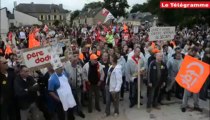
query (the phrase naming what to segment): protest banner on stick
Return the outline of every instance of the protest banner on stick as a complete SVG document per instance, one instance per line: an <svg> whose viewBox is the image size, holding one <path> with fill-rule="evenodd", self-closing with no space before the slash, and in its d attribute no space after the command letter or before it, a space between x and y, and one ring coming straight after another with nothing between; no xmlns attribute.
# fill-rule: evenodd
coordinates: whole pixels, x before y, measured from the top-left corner
<svg viewBox="0 0 210 120"><path fill-rule="evenodd" d="M173 27L152 27L150 28L149 37L149 41L157 41L166 40L170 40L174 39L175 33L175 27L171 26Z"/></svg>
<svg viewBox="0 0 210 120"><path fill-rule="evenodd" d="M29 69L33 70L37 70L48 67L49 66L50 66L51 55L52 53L52 49L49 45L49 47L38 47L30 49L25 49L22 54L24 63ZM64 62L68 60L64 57L62 57L60 58L62 62Z"/></svg>

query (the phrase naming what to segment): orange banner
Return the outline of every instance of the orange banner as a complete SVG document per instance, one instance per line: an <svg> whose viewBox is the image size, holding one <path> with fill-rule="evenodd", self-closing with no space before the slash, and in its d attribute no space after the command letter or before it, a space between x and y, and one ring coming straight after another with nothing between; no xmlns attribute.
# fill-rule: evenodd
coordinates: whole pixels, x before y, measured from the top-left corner
<svg viewBox="0 0 210 120"><path fill-rule="evenodd" d="M210 65L207 64L199 60L188 55L186 55L183 62L182 61L181 67L175 79L176 79L177 83L184 88L191 92L195 93L199 93L199 92L206 80L210 72Z"/></svg>

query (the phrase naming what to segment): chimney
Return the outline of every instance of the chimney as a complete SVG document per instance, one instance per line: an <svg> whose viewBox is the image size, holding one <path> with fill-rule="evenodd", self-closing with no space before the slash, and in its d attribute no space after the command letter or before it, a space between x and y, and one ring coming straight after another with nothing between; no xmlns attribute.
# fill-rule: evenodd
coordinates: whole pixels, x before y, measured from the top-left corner
<svg viewBox="0 0 210 120"><path fill-rule="evenodd" d="M62 10L63 7L63 4L59 4L59 6Z"/></svg>
<svg viewBox="0 0 210 120"><path fill-rule="evenodd" d="M14 1L14 9L15 9L17 5L17 1Z"/></svg>

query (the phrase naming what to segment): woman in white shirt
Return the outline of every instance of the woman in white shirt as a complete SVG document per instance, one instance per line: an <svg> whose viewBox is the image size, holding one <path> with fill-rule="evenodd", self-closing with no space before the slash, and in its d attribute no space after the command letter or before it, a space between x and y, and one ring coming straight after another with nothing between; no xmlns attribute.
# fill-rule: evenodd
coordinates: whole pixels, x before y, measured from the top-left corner
<svg viewBox="0 0 210 120"><path fill-rule="evenodd" d="M105 113L106 111L106 116L109 116L110 114L111 99L112 100L113 100L114 111L114 115L117 116L119 115L119 95L122 84L122 72L121 65L117 64L118 60L117 56L114 54L110 56L110 61L112 65L110 67L108 71L108 73L106 81L106 109Z"/></svg>

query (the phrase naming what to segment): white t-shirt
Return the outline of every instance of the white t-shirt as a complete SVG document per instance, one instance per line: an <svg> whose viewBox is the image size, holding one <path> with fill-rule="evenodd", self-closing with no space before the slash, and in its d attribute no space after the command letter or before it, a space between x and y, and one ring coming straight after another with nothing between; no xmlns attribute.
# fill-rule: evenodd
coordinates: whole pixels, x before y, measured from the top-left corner
<svg viewBox="0 0 210 120"><path fill-rule="evenodd" d="M20 32L19 34L19 38L22 39L26 39L26 35L25 32Z"/></svg>

